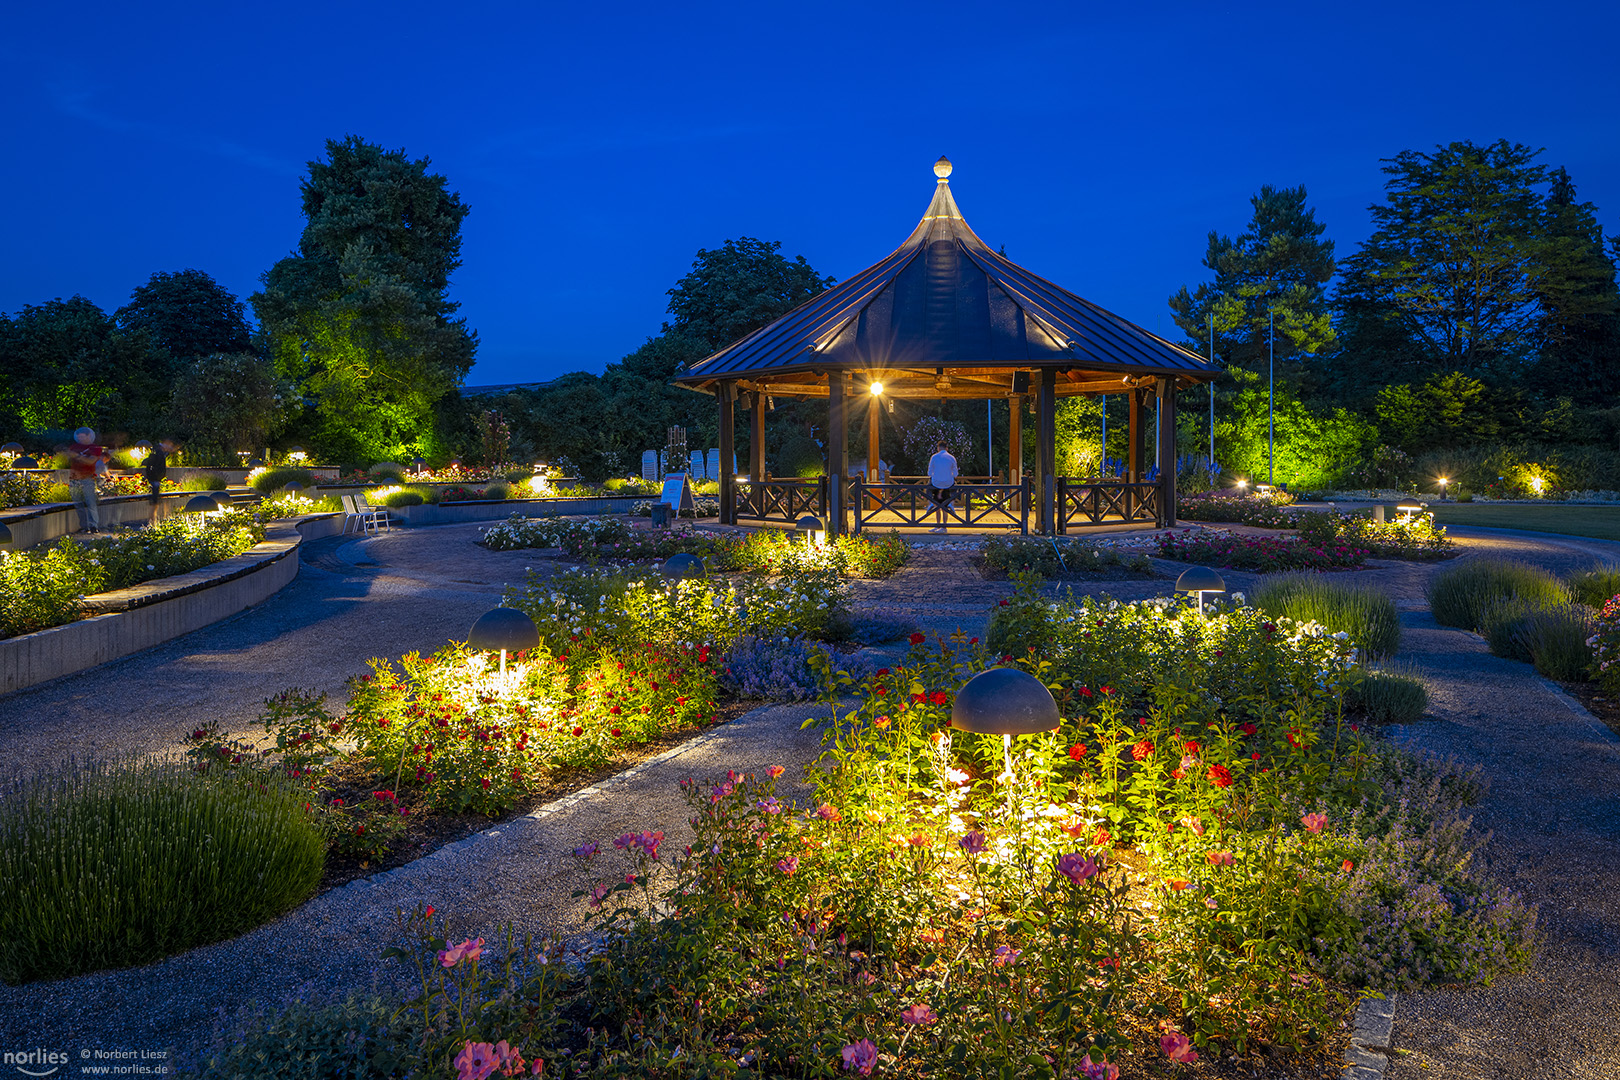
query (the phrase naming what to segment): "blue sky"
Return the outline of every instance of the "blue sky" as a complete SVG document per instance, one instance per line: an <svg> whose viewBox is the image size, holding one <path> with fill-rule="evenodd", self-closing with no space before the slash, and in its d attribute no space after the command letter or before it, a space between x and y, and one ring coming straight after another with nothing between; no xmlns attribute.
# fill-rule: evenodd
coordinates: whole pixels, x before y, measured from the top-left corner
<svg viewBox="0 0 1620 1080"><path fill-rule="evenodd" d="M1199 279L1207 231L1239 232L1260 184L1303 184L1343 255L1370 231L1366 209L1381 193L1380 158L1461 138L1545 146L1544 163L1565 166L1611 236L1620 229L1620 65L1614 62L1620 4L1581 4L693 4L154 4L14 6L0 48L0 192L11 209L0 267L0 311L80 293L111 311L155 270L204 269L244 298L300 233L298 178L327 140L351 134L431 160L472 208L453 294L482 340L470 384L536 380L577 369L599 371L660 330L668 290L700 249L743 235L775 240L840 280L882 257L905 237L929 201L937 155L954 160L953 191L974 230L1023 265L1154 330L1170 332L1165 297Z"/></svg>

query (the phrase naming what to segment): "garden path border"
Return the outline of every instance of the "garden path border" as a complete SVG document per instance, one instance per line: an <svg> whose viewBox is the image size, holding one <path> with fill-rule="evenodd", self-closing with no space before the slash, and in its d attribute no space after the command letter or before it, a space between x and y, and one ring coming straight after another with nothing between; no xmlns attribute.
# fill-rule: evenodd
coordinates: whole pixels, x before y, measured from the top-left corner
<svg viewBox="0 0 1620 1080"><path fill-rule="evenodd" d="M268 525L265 540L242 554L184 574L85 598L84 604L93 614L80 620L28 634L0 640L0 695L33 686L139 652L236 614L269 598L294 580L299 570L298 548L302 541L340 533L344 516L323 513Z"/></svg>

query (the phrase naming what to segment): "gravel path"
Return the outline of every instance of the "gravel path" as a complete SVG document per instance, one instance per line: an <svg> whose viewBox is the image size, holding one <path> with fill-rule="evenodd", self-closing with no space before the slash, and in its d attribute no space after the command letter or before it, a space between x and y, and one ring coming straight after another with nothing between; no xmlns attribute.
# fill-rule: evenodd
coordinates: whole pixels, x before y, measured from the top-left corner
<svg viewBox="0 0 1620 1080"><path fill-rule="evenodd" d="M1541 906L1545 940L1531 971L1488 988L1404 995L1396 1006L1392 1078L1620 1077L1620 813L1620 740L1526 666L1490 657L1477 637L1434 626L1421 595L1433 565L1380 562L1363 574L1396 595L1407 631L1400 659L1415 666L1432 688L1431 720L1391 732L1399 744L1481 763L1495 784L1475 820L1497 834L1490 851L1497 870ZM503 921L539 935L577 936L584 910L570 894L585 883L569 852L576 845L634 829L662 828L677 845L687 830L677 780L782 763L795 778L817 753L816 736L798 728L816 706L775 706L757 710L610 781L384 875L339 889L248 935L141 968L0 990L0 1045L146 1050L197 1044L218 1009L365 987L391 977L374 959L392 936L394 910L425 902L455 914L460 932L487 935ZM314 686L337 695L370 656L433 649L460 633L536 560L531 552L491 553L471 545L482 526L449 526L307 545L299 579L271 601L232 619L127 660L0 699L0 731L7 771L25 771L68 753L161 751L197 720L214 717L232 732L251 732L261 699L289 685ZM893 579L855 585L855 605L886 616L911 618L929 632L983 635L989 609L1012 589L977 577L961 552L924 549ZM1457 528L1467 553L1515 556L1565 574L1604 559L1620 562L1620 544ZM1131 599L1168 593L1169 579L1107 582L1086 590ZM1251 590L1257 575L1228 572L1229 588Z"/></svg>

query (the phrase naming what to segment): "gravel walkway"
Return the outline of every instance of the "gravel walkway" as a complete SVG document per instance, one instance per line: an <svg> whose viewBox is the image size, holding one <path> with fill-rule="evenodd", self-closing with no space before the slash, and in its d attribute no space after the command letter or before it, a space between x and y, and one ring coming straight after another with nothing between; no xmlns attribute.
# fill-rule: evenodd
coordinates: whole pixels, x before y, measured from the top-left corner
<svg viewBox="0 0 1620 1080"><path fill-rule="evenodd" d="M1531 971L1488 988L1406 995L1396 1005L1392 1078L1620 1077L1615 1029L1620 1020L1620 740L1526 666L1490 657L1477 637L1434 626L1421 593L1434 565L1382 563L1363 573L1396 595L1408 633L1400 659L1415 666L1432 688L1431 720L1391 732L1399 744L1481 763L1495 784L1475 820L1497 834L1490 851L1497 870L1541 906L1544 943ZM776 706L757 710L603 784L382 876L335 890L254 933L142 968L0 990L0 1045L145 1050L194 1045L206 1035L216 1010L365 987L390 976L374 959L392 936L394 910L425 902L454 913L461 931L486 935L502 921L541 935L578 935L584 910L570 894L583 883L569 850L630 829L662 828L677 845L687 830L676 781L783 763L794 778L817 753L817 737L798 728L816 706ZM545 566L530 553L491 553L470 544L484 526L449 526L308 545L299 580L272 600L242 615L124 661L0 699L0 729L8 771L24 771L70 752L144 752L174 747L177 734L209 716L231 731L251 732L261 699L289 685L314 686L337 695L370 656L431 649L460 634L526 566ZM887 617L909 617L930 632L983 635L988 612L1011 586L978 578L958 551L924 549L893 579L855 585L855 605ZM1603 558L1620 562L1620 544L1456 529L1468 553L1515 556L1565 574ZM1114 581L1086 589L1128 599L1166 594L1168 579ZM1229 588L1250 590L1258 576L1231 572Z"/></svg>

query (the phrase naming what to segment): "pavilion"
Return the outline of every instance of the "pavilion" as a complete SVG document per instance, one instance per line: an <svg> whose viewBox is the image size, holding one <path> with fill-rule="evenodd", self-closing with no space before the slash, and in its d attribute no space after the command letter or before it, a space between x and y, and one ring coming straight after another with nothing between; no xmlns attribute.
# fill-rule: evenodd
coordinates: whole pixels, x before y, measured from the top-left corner
<svg viewBox="0 0 1620 1080"><path fill-rule="evenodd" d="M739 341L693 364L671 381L677 386L717 395L720 414L721 522L793 522L803 513L819 514L833 534L881 525L923 525L929 509L922 485L879 476L878 420L884 397L916 399L1011 399L1007 482L959 485L964 496L950 514L953 525L1063 532L1076 525L1146 522L1174 525L1176 500L1176 411L1178 391L1216 379L1220 370L1198 356L1043 279L991 250L966 224L948 186L952 164L942 156L934 166L937 184L925 215L904 243L890 255ZM1071 478L1056 471L1054 414L1059 396L1128 394L1129 445L1124 478ZM825 476L809 480L770 479L764 461L764 414L771 396L828 399ZM849 414L859 396L866 399L870 420L866 475L850 476L847 452ZM739 482L733 471L735 407L742 393L752 414L748 482ZM1034 469L1024 469L1022 421L1025 397L1034 397L1037 435ZM1149 483L1144 435L1156 400L1158 458L1168 465Z"/></svg>

